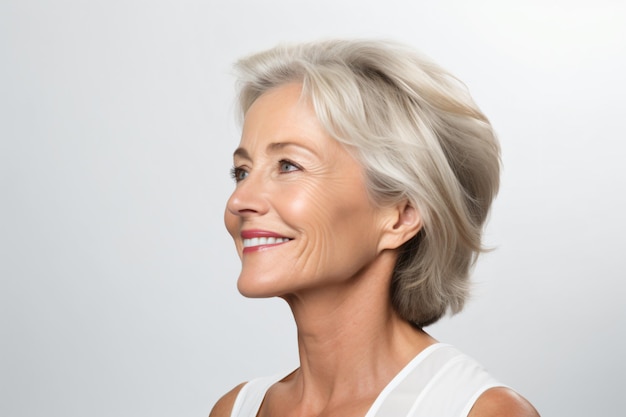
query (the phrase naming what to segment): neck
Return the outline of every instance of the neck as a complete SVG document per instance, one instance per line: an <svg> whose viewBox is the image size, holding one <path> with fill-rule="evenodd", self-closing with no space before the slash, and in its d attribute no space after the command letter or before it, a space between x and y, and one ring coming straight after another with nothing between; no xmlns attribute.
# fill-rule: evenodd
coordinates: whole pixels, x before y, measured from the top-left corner
<svg viewBox="0 0 626 417"><path fill-rule="evenodd" d="M332 287L309 291L285 297L291 308L298 328L298 341L301 366L292 379L303 401L307 399L328 404L333 401L357 396L368 397L377 395L384 387L416 354L435 341L425 333L415 328L396 313L391 304L389 293L391 274L395 261L395 254L383 252L374 262L352 279Z"/></svg>

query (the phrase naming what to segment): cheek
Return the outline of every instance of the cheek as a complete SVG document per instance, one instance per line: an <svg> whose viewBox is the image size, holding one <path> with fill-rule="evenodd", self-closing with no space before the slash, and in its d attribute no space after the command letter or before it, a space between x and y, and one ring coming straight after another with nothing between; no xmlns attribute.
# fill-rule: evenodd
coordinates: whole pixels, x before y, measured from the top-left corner
<svg viewBox="0 0 626 417"><path fill-rule="evenodd" d="M335 194L333 187L323 187L315 183L303 184L301 183L292 187L284 187L281 191L279 200L281 216L296 229L309 233L314 232L332 231L337 221L341 219L345 219L349 218L349 210L347 202Z"/></svg>
<svg viewBox="0 0 626 417"><path fill-rule="evenodd" d="M362 256L367 257L372 256L371 246L372 240L376 226L376 222L371 210L369 200L353 187L346 186L336 183L331 184L325 183L324 188L313 185L301 185L295 190L285 191L284 195L290 195L289 200L285 200L282 209L284 220L290 223L292 227L300 231L304 240L300 248L301 252L298 261L300 270L321 269L329 263L333 263L336 258L355 253Z"/></svg>
<svg viewBox="0 0 626 417"><path fill-rule="evenodd" d="M299 240L295 269L302 271L314 270L318 268L323 259L327 257L326 251L334 239L333 235L334 227L333 213L334 209L323 187L316 183L299 183L281 187L280 198L275 200L277 211L282 220L291 228L297 232Z"/></svg>

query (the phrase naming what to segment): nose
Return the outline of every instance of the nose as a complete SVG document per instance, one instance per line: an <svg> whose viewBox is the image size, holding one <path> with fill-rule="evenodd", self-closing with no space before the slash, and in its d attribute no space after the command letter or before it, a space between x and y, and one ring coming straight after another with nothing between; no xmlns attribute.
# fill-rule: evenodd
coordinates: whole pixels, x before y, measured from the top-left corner
<svg viewBox="0 0 626 417"><path fill-rule="evenodd" d="M246 217L261 215L265 214L269 208L267 197L264 192L263 179L259 176L250 173L245 179L239 182L227 202L227 212L235 216Z"/></svg>

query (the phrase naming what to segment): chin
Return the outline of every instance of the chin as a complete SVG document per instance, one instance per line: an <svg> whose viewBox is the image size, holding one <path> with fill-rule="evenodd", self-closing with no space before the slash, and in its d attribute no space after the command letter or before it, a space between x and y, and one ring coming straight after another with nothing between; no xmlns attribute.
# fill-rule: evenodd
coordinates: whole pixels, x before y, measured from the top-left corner
<svg viewBox="0 0 626 417"><path fill-rule="evenodd" d="M257 277L246 276L242 272L237 282L237 289L242 295L248 298L271 298L280 295L280 293L277 289L274 282L261 280Z"/></svg>

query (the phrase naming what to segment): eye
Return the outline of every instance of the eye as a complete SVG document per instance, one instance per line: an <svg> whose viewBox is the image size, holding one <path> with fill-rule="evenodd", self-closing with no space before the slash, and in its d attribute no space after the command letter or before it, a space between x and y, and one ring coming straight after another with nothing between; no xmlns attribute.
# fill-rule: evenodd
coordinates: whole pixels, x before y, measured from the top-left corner
<svg viewBox="0 0 626 417"><path fill-rule="evenodd" d="M240 167L234 167L230 169L230 174L234 181L238 183L239 182L243 180L247 177L248 173L246 170Z"/></svg>
<svg viewBox="0 0 626 417"><path fill-rule="evenodd" d="M301 167L300 167L296 164L290 161L286 160L283 160L279 161L279 168L280 172L290 172L297 171L301 170Z"/></svg>

